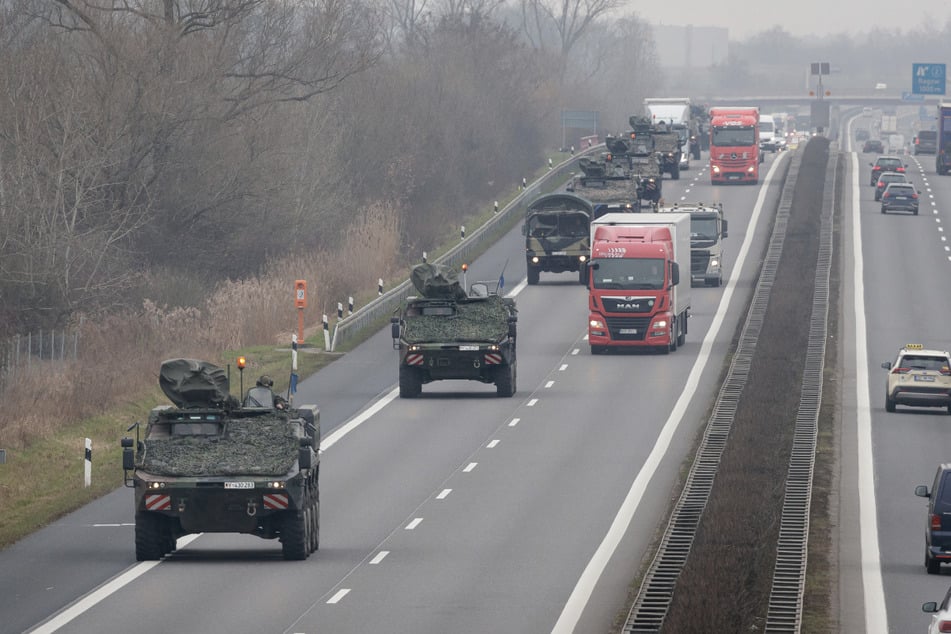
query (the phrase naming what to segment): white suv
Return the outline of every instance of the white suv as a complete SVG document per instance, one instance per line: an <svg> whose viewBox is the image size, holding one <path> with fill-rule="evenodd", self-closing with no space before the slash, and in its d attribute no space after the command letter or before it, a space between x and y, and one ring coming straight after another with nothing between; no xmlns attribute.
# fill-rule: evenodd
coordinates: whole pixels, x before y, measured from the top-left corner
<svg viewBox="0 0 951 634"><path fill-rule="evenodd" d="M887 412L894 412L898 404L911 406L932 407L946 407L951 414L951 354L946 351L924 349L921 344L909 344L900 349L896 361L881 363L884 369L889 370L886 381L885 406Z"/></svg>

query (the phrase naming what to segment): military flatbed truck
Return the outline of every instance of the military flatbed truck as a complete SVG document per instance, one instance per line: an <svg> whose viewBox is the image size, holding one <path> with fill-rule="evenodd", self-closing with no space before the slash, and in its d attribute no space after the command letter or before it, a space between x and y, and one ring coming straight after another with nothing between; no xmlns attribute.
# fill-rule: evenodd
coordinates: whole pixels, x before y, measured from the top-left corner
<svg viewBox="0 0 951 634"><path fill-rule="evenodd" d="M502 297L485 283L473 284L472 292L466 293L459 283L455 270L450 267L425 263L413 268L411 278L420 296L411 296L402 302L399 316L390 318L394 349L399 351L399 390L401 398L414 398L421 395L423 385L437 380L462 379L495 384L498 397L511 397L516 391L516 332L517 312L514 299Z"/></svg>
<svg viewBox="0 0 951 634"><path fill-rule="evenodd" d="M268 388L251 388L245 403L230 394L229 380L223 369L207 362L193 359L171 359L161 365L160 386L175 406L159 406L150 411L143 439L139 439L140 424L134 424L129 430L136 429L136 438L122 438L125 485L134 489L136 560L157 560L176 550L177 538L194 533L242 533L280 541L284 560L303 560L319 548L319 409L314 405L281 408Z"/></svg>

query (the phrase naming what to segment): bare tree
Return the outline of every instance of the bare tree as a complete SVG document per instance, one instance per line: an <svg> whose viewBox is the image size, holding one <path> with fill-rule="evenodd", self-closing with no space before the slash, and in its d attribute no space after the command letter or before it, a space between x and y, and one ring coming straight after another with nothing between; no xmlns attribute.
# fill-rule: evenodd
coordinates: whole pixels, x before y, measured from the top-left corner
<svg viewBox="0 0 951 634"><path fill-rule="evenodd" d="M544 51L552 51L565 60L572 50L594 21L608 12L625 4L625 0L521 0L522 28L526 36L535 48Z"/></svg>

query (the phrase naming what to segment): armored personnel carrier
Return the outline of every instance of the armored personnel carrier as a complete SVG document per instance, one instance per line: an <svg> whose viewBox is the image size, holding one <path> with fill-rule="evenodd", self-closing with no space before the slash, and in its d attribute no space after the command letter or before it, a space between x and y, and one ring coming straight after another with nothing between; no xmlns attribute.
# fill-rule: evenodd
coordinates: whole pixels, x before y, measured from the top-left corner
<svg viewBox="0 0 951 634"><path fill-rule="evenodd" d="M399 389L401 398L414 398L420 396L424 384L437 380L463 379L495 384L498 397L511 397L516 392L516 332L517 312L514 299L502 297L485 283L474 284L469 294L462 288L455 270L448 266L425 263L414 266L410 277L419 295L406 298L400 308L400 315L390 318L394 349L399 350Z"/></svg>
<svg viewBox="0 0 951 634"><path fill-rule="evenodd" d="M639 210L645 201L652 207L656 207L662 196L662 176L661 167L656 150L654 140L653 129L649 118L635 115L628 118L632 128L629 134L629 153L631 165L632 179L637 198L637 206Z"/></svg>
<svg viewBox="0 0 951 634"><path fill-rule="evenodd" d="M207 362L193 359L172 359L162 363L159 380L161 388L174 405L157 406L150 412L143 439L138 439L140 424L133 425L137 438L122 438L125 485L134 489L136 560L157 560L176 549L177 537L200 532L243 533L281 541L284 560L304 560L319 547L319 409L314 405L281 408L284 402L275 400L268 387L252 387L244 404L230 393L229 380L223 369Z"/></svg>

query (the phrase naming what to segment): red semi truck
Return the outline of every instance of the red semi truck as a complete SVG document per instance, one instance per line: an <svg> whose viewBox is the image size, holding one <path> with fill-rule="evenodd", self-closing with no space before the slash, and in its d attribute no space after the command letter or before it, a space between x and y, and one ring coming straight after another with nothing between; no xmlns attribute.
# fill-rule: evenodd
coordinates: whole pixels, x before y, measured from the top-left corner
<svg viewBox="0 0 951 634"><path fill-rule="evenodd" d="M667 354L684 344L690 307L690 213L638 214L609 213L593 221L591 225L592 257L588 265L589 313L588 336L592 354L604 353L610 348L652 348ZM683 270L685 283L680 283Z"/></svg>
<svg viewBox="0 0 951 634"><path fill-rule="evenodd" d="M755 107L716 107L710 109L710 171L712 184L731 183L757 184L758 180L758 170L763 158L759 145L759 110Z"/></svg>

